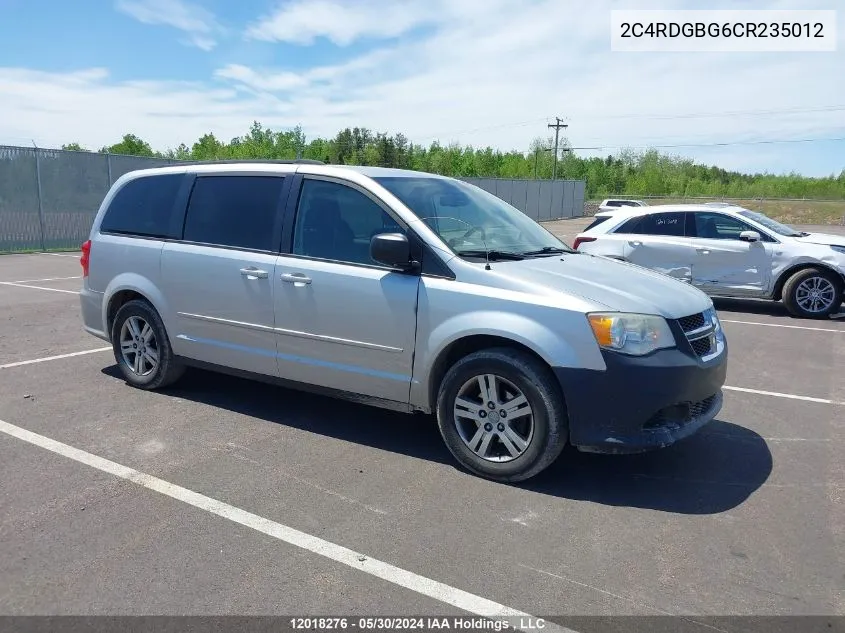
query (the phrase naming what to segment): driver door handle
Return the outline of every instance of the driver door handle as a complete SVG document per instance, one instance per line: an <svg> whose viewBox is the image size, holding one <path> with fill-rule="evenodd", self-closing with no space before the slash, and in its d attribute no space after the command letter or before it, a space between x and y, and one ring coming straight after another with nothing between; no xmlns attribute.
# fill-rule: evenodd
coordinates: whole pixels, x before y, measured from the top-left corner
<svg viewBox="0 0 845 633"><path fill-rule="evenodd" d="M635 241L629 241L629 244L632 246L637 247L642 245L642 242L637 240L633 240Z"/></svg>
<svg viewBox="0 0 845 633"><path fill-rule="evenodd" d="M695 250L699 253L705 255L710 254L710 249L699 247Z"/></svg>

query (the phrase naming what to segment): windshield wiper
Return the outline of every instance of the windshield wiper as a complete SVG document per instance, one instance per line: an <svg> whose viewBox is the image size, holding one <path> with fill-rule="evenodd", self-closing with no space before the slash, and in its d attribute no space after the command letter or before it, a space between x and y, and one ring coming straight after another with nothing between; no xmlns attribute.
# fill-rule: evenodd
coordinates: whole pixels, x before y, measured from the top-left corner
<svg viewBox="0 0 845 633"><path fill-rule="evenodd" d="M569 250L559 247L547 246L540 249L529 251L525 251L519 254L526 256L533 256L550 254L573 253L577 253L578 251Z"/></svg>
<svg viewBox="0 0 845 633"><path fill-rule="evenodd" d="M526 258L523 255L519 253L507 251L493 250L486 251L482 249L474 249L470 250L460 250L456 251L456 254L463 257L485 257L492 261L495 260L522 260Z"/></svg>

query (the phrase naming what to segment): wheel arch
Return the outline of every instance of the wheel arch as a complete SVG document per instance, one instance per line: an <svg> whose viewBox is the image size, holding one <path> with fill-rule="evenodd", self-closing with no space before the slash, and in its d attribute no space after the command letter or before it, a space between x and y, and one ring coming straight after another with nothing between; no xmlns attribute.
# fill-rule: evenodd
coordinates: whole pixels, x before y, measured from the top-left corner
<svg viewBox="0 0 845 633"><path fill-rule="evenodd" d="M437 397L440 386L449 368L461 359L477 351L494 348L502 348L518 350L529 355L550 369L551 367L548 361L537 352L527 345L514 339L494 334L469 334L453 341L444 347L438 354L433 361L429 375L427 399L430 407L437 401Z"/></svg>
<svg viewBox="0 0 845 633"><path fill-rule="evenodd" d="M164 298L151 281L139 275L131 274L116 278L108 288L105 293L107 300L103 302L103 322L106 328L107 335L111 336L113 321L119 309L129 301L135 299L144 300L152 306L166 324L165 314L166 302Z"/></svg>
<svg viewBox="0 0 845 633"><path fill-rule="evenodd" d="M833 276L839 280L840 288L845 288L845 275L831 266L823 262L815 261L804 261L793 265L781 272L776 281L773 290L772 299L778 301L783 300L783 289L788 280L795 274L805 269L816 268L828 271L833 274Z"/></svg>

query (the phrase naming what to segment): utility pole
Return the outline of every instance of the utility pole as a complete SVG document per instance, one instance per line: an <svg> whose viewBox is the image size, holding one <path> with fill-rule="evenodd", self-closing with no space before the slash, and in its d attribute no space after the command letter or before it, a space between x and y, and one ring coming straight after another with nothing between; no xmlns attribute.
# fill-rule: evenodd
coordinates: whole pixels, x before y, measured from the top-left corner
<svg viewBox="0 0 845 633"><path fill-rule="evenodd" d="M555 143L554 152L553 175L553 180L556 179L557 171L558 148L559 144L559 132L561 128L567 128L569 125L561 123L561 119L559 117L555 117L557 123L553 124L548 124L549 128L555 128Z"/></svg>

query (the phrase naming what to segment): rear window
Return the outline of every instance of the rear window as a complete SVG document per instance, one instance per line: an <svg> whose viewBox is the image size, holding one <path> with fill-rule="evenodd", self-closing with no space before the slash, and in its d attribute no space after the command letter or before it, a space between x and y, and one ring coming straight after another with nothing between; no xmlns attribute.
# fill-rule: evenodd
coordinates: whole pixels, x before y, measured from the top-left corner
<svg viewBox="0 0 845 633"><path fill-rule="evenodd" d="M602 217L596 217L583 231L588 231L593 228L599 225L605 221L609 219L609 216Z"/></svg>
<svg viewBox="0 0 845 633"><path fill-rule="evenodd" d="M685 236L685 218L686 214L682 212L669 212L663 213L651 214L630 219L615 231L615 233L681 237Z"/></svg>
<svg viewBox="0 0 845 633"><path fill-rule="evenodd" d="M168 174L166 175L141 177L131 180L118 191L108 207L100 226L101 232L164 238L175 238L179 237L172 225L176 197L183 180L183 174Z"/></svg>

